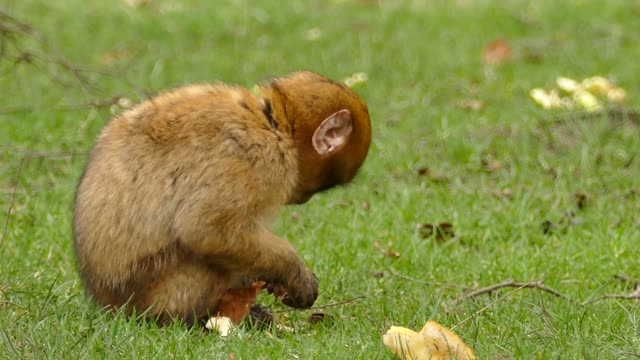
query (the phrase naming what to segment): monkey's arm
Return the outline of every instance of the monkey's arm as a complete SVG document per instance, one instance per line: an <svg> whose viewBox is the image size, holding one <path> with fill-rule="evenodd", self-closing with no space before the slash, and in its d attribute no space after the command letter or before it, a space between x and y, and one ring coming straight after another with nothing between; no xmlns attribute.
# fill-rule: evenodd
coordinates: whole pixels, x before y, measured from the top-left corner
<svg viewBox="0 0 640 360"><path fill-rule="evenodd" d="M315 276L309 269L288 241L275 235L264 225L258 222L244 220L240 222L233 214L237 215L242 212L236 211L216 219L210 217L205 221L198 223L191 221L178 222L177 226L174 231L182 246L186 247L189 251L201 256L214 266L219 266L229 273L240 274L249 281L261 280L273 285L284 287L286 291L286 295L283 301L287 305L298 308L306 308L312 306L317 296L318 283ZM203 212L186 217L192 219L204 219Z"/></svg>

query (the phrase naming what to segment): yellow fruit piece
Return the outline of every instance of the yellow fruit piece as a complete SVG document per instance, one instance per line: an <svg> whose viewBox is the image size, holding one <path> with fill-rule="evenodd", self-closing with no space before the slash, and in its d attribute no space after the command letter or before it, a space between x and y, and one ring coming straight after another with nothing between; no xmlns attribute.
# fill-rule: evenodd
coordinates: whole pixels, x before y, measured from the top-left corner
<svg viewBox="0 0 640 360"><path fill-rule="evenodd" d="M569 78L563 77L559 77L556 79L556 83L560 89L566 92L571 93L575 92L579 90L580 90L581 86L576 80Z"/></svg>
<svg viewBox="0 0 640 360"><path fill-rule="evenodd" d="M573 95L574 101L588 111L594 111L598 110L602 108L600 101L591 93L585 90L581 90L574 93Z"/></svg>
<svg viewBox="0 0 640 360"><path fill-rule="evenodd" d="M353 74L349 77L345 79L344 78L344 82L348 87L353 88L365 83L368 79L368 75L366 73L362 72L358 72Z"/></svg>
<svg viewBox="0 0 640 360"><path fill-rule="evenodd" d="M409 341L418 335L415 331L402 327L392 326L383 336L383 343L388 347L402 359L414 359L412 354L412 350L408 347Z"/></svg>
<svg viewBox="0 0 640 360"><path fill-rule="evenodd" d="M548 92L540 88L535 88L530 91L530 95L534 100L537 103L545 109L568 108L572 108L574 104L570 99L566 98L560 97L556 90L552 90Z"/></svg>
<svg viewBox="0 0 640 360"><path fill-rule="evenodd" d="M595 95L606 95L609 90L613 87L609 79L601 76L596 76L584 79L581 84L581 88Z"/></svg>
<svg viewBox="0 0 640 360"><path fill-rule="evenodd" d="M394 326L390 328L383 337L383 343L387 346L403 360L425 360L429 359L434 360L456 359L461 360L475 360L476 358L473 352L454 332L430 319L425 325L420 332L417 333L409 329Z"/></svg>
<svg viewBox="0 0 640 360"><path fill-rule="evenodd" d="M607 98L610 102L618 104L623 103L626 98L626 93L624 89L615 87L617 88L615 88L610 89L607 93Z"/></svg>

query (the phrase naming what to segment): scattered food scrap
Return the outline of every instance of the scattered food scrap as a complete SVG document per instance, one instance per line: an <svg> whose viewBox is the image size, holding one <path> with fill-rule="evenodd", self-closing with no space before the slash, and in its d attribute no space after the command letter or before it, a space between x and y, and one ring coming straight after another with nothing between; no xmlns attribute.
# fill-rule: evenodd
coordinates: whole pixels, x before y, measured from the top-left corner
<svg viewBox="0 0 640 360"><path fill-rule="evenodd" d="M346 78L342 81L351 88L353 88L365 83L368 79L368 75L364 72L357 72Z"/></svg>
<svg viewBox="0 0 640 360"><path fill-rule="evenodd" d="M565 77L558 77L556 81L557 89L546 90L541 88L534 88L529 93L535 102L545 109L557 109L561 108L568 109L584 109L588 111L596 111L602 109L603 105L608 103L619 104L624 102L626 97L626 91L619 87L615 87L609 79L601 76L595 76L579 81Z"/></svg>
<svg viewBox="0 0 640 360"><path fill-rule="evenodd" d="M211 330L215 330L219 332L222 337L227 337L231 331L234 327L232 320L228 317L222 316L216 316L209 319L206 324L205 327Z"/></svg>
<svg viewBox="0 0 640 360"><path fill-rule="evenodd" d="M383 336L383 343L388 347L403 360L425 360L429 359L434 360L454 359L463 360L475 360L476 358L473 352L454 332L432 320L429 320L419 333L403 327L392 326Z"/></svg>
<svg viewBox="0 0 640 360"><path fill-rule="evenodd" d="M512 58L512 51L511 47L509 43L506 39L502 38L497 38L491 42L483 49L482 54L482 60L484 64L491 65L498 65L510 61Z"/></svg>

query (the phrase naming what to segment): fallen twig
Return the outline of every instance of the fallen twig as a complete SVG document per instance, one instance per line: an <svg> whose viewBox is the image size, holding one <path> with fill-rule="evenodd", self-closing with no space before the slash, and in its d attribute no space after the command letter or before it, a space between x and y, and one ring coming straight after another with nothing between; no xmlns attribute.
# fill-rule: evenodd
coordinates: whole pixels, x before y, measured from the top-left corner
<svg viewBox="0 0 640 360"><path fill-rule="evenodd" d="M635 284L639 284L640 283L640 279L636 279L629 276L625 274L621 273L622 274L618 274L614 275L614 278L624 282L631 282Z"/></svg>
<svg viewBox="0 0 640 360"><path fill-rule="evenodd" d="M577 302L573 300L553 289L544 285L542 280L534 281L525 283L517 282L513 279L509 279L500 283L478 289L464 295L465 298L471 298L476 297L480 295L487 294L500 289L509 287L537 289L551 294L557 297L561 298L570 302Z"/></svg>
<svg viewBox="0 0 640 360"><path fill-rule="evenodd" d="M640 300L640 285L637 285L635 291L629 294L607 294L597 298L591 300L586 302L587 303L592 303L607 299L613 299L634 300Z"/></svg>
<svg viewBox="0 0 640 360"><path fill-rule="evenodd" d="M453 330L486 310L498 302L510 296L521 289L529 288L538 289L552 294L557 297L559 297L572 303L579 303L574 300L542 284L542 281L535 281L524 283L519 283L512 279L510 279L503 282L479 289L476 290L470 293L465 294L464 298L466 299L478 296L483 294L487 294L499 289L510 287L515 287L515 289L489 303L466 318L451 328Z"/></svg>
<svg viewBox="0 0 640 360"><path fill-rule="evenodd" d="M464 319L455 325L451 327L451 330L454 330L479 314L485 311L492 306L498 302L510 296L516 292L523 288L524 287L519 287L498 298L483 307Z"/></svg>
<svg viewBox="0 0 640 360"><path fill-rule="evenodd" d="M15 197L23 167L26 157L23 157L20 163L17 174L15 183L13 188L11 197L5 221L3 232L0 238L0 247L3 245L7 232L12 210L14 205Z"/></svg>

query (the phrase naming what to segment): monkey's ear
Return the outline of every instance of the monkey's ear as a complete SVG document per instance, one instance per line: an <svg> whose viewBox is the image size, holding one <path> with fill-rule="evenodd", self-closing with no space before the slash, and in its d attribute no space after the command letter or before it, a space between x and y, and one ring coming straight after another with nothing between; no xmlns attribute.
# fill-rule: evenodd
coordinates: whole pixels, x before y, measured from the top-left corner
<svg viewBox="0 0 640 360"><path fill-rule="evenodd" d="M321 155L330 154L346 142L353 129L352 119L350 111L346 109L343 109L331 115L324 120L322 122L315 131L312 138L312 144L316 152Z"/></svg>

